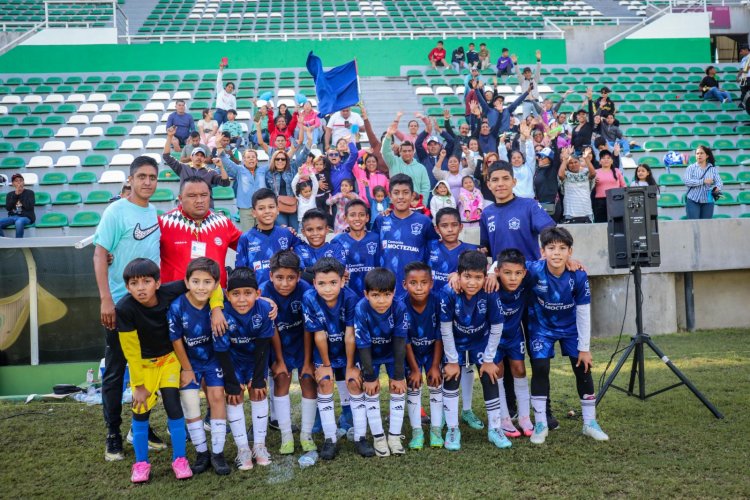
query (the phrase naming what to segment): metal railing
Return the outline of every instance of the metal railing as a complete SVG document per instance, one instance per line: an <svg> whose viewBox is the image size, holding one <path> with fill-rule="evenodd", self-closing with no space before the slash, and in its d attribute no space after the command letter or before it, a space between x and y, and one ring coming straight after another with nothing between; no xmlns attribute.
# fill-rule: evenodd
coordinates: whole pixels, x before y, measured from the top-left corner
<svg viewBox="0 0 750 500"><path fill-rule="evenodd" d="M628 25L641 22L644 18L643 16L587 16L583 17L546 17L545 20L548 20L558 26L595 26L600 25L613 26Z"/></svg>
<svg viewBox="0 0 750 500"><path fill-rule="evenodd" d="M672 7L670 0L670 4L663 8L657 10L655 13L629 28L619 33L615 36L605 41L603 45L603 50L605 50L641 28L667 13L671 12ZM650 3L646 5L654 5Z"/></svg>
<svg viewBox="0 0 750 500"><path fill-rule="evenodd" d="M7 52L37 33L46 27L45 21L35 24L28 30L5 45L0 48L0 55Z"/></svg>

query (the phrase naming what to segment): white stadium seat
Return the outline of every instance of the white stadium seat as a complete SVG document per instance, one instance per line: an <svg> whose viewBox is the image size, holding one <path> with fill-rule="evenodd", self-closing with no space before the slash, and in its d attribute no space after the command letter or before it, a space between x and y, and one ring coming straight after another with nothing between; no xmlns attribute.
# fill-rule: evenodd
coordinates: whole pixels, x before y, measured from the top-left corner
<svg viewBox="0 0 750 500"><path fill-rule="evenodd" d="M113 120L111 115L107 114L97 114L91 119L90 123L106 124L113 123Z"/></svg>
<svg viewBox="0 0 750 500"><path fill-rule="evenodd" d="M115 183L120 184L124 183L126 179L126 176L124 172L120 170L105 170L100 177L99 182L101 184Z"/></svg>
<svg viewBox="0 0 750 500"><path fill-rule="evenodd" d="M83 115L72 115L67 119L67 124L72 125L88 125L89 123L89 119L87 116Z"/></svg>
<svg viewBox="0 0 750 500"><path fill-rule="evenodd" d="M81 137L99 137L103 135L103 131L102 127L94 126L89 126L84 129L81 133Z"/></svg>
<svg viewBox="0 0 750 500"><path fill-rule="evenodd" d="M23 172L22 175L24 180L24 184L31 186L38 184L38 177L36 173Z"/></svg>
<svg viewBox="0 0 750 500"><path fill-rule="evenodd" d="M81 163L80 161L80 157L76 155L65 155L59 157L56 162L55 165L56 168L71 167L79 167Z"/></svg>
<svg viewBox="0 0 750 500"><path fill-rule="evenodd" d="M62 152L66 151L66 147L64 141L57 141L54 140L45 142L41 149L42 152Z"/></svg>
<svg viewBox="0 0 750 500"><path fill-rule="evenodd" d="M27 165L28 168L48 168L52 167L53 163L52 157L48 156L33 156L29 161Z"/></svg>
<svg viewBox="0 0 750 500"><path fill-rule="evenodd" d="M146 125L136 125L131 129L129 135L138 135L151 136L152 134L152 130L150 126Z"/></svg>
<svg viewBox="0 0 750 500"><path fill-rule="evenodd" d="M146 145L146 149L159 149L159 150L163 149L166 143L166 139L164 138L151 138Z"/></svg>
<svg viewBox="0 0 750 500"><path fill-rule="evenodd" d="M68 151L86 151L91 150L92 146L91 142L88 140L77 140L72 142L70 146L68 147Z"/></svg>
<svg viewBox="0 0 750 500"><path fill-rule="evenodd" d="M75 127L62 127L58 129L54 137L63 138L69 138L78 136L78 129Z"/></svg>
<svg viewBox="0 0 750 500"><path fill-rule="evenodd" d="M123 153L115 154L110 162L110 166L129 166L133 162L134 158L133 154Z"/></svg>
<svg viewBox="0 0 750 500"><path fill-rule="evenodd" d="M119 150L143 150L143 141L140 139L125 139L120 146Z"/></svg>

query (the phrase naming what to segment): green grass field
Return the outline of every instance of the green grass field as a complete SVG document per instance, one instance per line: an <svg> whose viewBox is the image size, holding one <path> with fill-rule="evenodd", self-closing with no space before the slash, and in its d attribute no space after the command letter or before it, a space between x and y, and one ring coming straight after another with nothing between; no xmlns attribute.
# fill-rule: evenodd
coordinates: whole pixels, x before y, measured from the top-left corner
<svg viewBox="0 0 750 500"><path fill-rule="evenodd" d="M611 441L600 444L580 435L581 420L564 416L573 408L580 415L574 380L568 362L558 356L553 362L552 387L553 407L562 424L541 447L532 445L525 439L515 440L511 450L497 450L487 442L485 432L462 428L464 446L459 453L427 449L400 457L360 459L350 443L343 441L339 458L302 470L295 463L301 452L285 459L274 453L274 465L220 478L209 472L184 482L176 482L171 472L169 451L151 455L152 479L147 485L133 486L128 479L134 451L126 446L126 461L110 463L103 462L104 430L100 406L89 407L75 402L34 402L27 405L0 403L0 498L43 496L100 498L120 493L151 498L235 497L247 495L253 497L375 498L538 497L685 497L738 498L750 496L750 478L746 469L750 459L747 434L750 393L750 330L725 330L655 337L656 342L674 362L725 415L724 420L718 420L683 386L643 402L612 389L598 407L598 419ZM645 366L649 393L677 381L666 366L648 351ZM596 384L616 344L616 338L593 341ZM151 422L161 436L167 436L164 410L156 409ZM474 411L485 416L478 382L474 396ZM279 444L279 433L269 430L269 449L275 453ZM235 446L227 436L227 458L234 458ZM626 385L626 375L619 376L619 385Z"/></svg>

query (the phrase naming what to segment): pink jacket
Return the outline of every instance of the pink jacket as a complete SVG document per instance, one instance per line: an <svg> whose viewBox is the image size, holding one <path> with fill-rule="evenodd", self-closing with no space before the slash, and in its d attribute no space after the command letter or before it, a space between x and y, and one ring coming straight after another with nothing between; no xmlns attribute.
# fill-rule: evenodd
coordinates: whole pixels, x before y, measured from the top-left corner
<svg viewBox="0 0 750 500"><path fill-rule="evenodd" d="M365 187L364 182L367 180L370 192L370 196L374 197L373 189L377 186L383 186L388 194L389 190L389 181L387 176L379 172L371 173L368 180L366 171L359 165L355 165L352 170L357 182L357 188L361 198L366 202L369 208L369 202L368 198L365 194Z"/></svg>

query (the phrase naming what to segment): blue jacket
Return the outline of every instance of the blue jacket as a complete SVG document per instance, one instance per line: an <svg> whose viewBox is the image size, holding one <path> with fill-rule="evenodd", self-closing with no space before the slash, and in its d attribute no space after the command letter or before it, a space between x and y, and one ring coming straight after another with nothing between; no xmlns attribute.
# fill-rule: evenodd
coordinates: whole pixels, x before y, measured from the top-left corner
<svg viewBox="0 0 750 500"><path fill-rule="evenodd" d="M504 107L501 114L487 103L482 92L475 92L476 97L484 113L487 117L490 127L494 128L498 120L500 121L500 125L497 130L497 133L502 133L506 131L510 128L510 118L517 107L525 100L528 95L528 91L521 95L512 103L508 106Z"/></svg>
<svg viewBox="0 0 750 500"><path fill-rule="evenodd" d="M225 152L221 156L221 160L228 174L235 179L236 193L236 204L238 209L248 209L252 208L252 195L259 189L267 187L265 182L268 171L268 166L257 166L254 174L247 168L234 162Z"/></svg>

